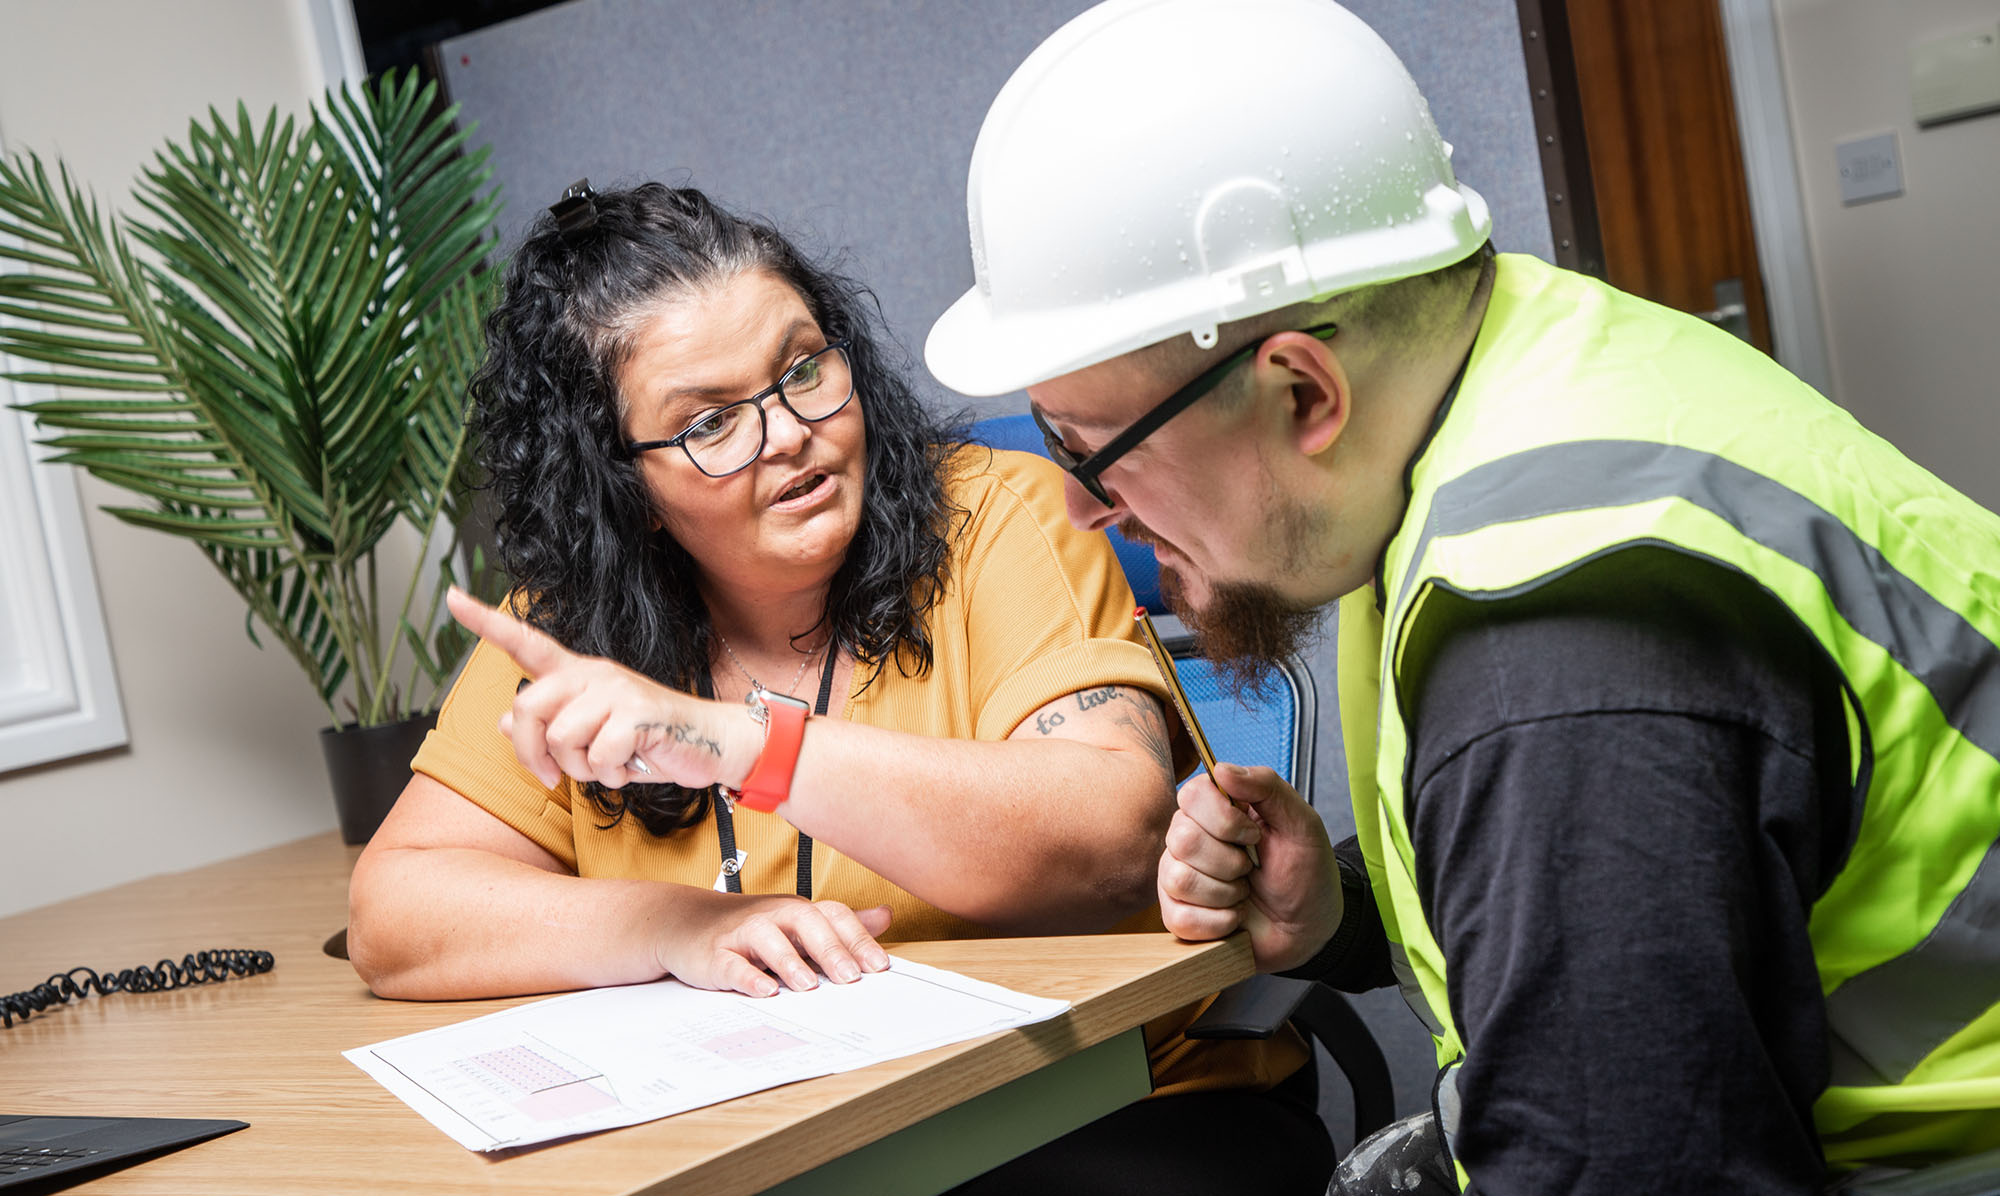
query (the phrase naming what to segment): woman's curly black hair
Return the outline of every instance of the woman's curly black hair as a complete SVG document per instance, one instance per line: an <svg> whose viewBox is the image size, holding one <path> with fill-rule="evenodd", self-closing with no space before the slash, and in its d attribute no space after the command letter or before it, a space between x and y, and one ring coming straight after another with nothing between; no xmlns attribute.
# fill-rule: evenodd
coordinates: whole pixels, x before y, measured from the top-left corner
<svg viewBox="0 0 2000 1196"><path fill-rule="evenodd" d="M773 227L726 212L697 190L651 183L595 195L595 224L564 234L547 212L538 218L506 270L503 298L486 323L488 354L471 382L482 460L498 499L497 535L523 617L576 652L606 657L684 692L712 693L713 638L693 559L655 520L653 502L627 444L616 377L645 318L664 301L695 293L749 271L767 272L795 288L828 340L846 340L867 432L864 498L860 527L831 586L823 619L835 643L866 663L870 684L891 657L906 674L921 674L933 660L927 618L946 581L952 507L944 487L945 462L963 441L957 429L932 417L900 374L884 363L873 293L837 272L810 263ZM633 784L617 792L592 784L582 787L613 824L629 812L660 837L705 818L711 794L670 784Z"/></svg>

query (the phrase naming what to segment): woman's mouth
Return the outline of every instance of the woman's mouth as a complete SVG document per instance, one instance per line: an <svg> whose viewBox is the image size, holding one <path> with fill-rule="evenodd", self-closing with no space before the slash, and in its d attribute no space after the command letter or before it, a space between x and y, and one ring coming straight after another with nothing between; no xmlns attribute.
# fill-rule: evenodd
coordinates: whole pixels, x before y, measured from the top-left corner
<svg viewBox="0 0 2000 1196"><path fill-rule="evenodd" d="M808 501L829 482L828 475L821 473L815 473L799 480L780 494L772 505L776 508L797 505Z"/></svg>

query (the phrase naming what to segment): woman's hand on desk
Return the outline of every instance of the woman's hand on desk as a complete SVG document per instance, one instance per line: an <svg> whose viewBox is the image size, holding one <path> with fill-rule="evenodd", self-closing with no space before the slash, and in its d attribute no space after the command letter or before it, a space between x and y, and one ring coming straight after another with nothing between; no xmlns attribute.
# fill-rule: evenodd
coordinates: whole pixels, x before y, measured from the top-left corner
<svg viewBox="0 0 2000 1196"><path fill-rule="evenodd" d="M696 988L737 991L759 997L777 995L781 985L801 991L818 986L817 971L842 984L888 968L889 958L875 940L891 923L889 907L878 906L856 911L837 901L810 902L791 896L754 896L714 893L687 909L691 921L677 926L670 940L662 943L660 964L665 972Z"/></svg>
<svg viewBox="0 0 2000 1196"><path fill-rule="evenodd" d="M565 862L481 807L426 774L416 774L358 862L350 889L350 953L357 970L376 994L401 999L462 999L650 982L671 975L693 986L762 996L815 984L814 970L841 981L888 968L888 958L875 940L891 923L888 906L853 909L835 901L812 903L790 896L720 893L701 886L634 878L578 878Z"/></svg>
<svg viewBox="0 0 2000 1196"><path fill-rule="evenodd" d="M637 780L675 783L698 789L717 782L740 785L761 750L762 732L740 705L699 698L674 690L609 660L573 653L543 632L454 588L446 599L452 615L471 632L504 651L532 679L499 722L500 733L511 740L520 763L551 789L565 776L615 789Z"/></svg>

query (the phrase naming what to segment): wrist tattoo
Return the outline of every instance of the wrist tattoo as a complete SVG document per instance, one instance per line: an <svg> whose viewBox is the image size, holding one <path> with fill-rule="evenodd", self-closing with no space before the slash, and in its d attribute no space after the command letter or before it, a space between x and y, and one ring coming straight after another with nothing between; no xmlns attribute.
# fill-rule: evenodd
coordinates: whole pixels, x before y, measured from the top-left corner
<svg viewBox="0 0 2000 1196"><path fill-rule="evenodd" d="M1036 719L1036 728L1039 733L1045 736L1049 735L1066 721L1064 715L1058 712L1052 712L1042 715L1038 715Z"/></svg>
<svg viewBox="0 0 2000 1196"><path fill-rule="evenodd" d="M661 723L655 722L636 723L634 728L639 737L638 751L642 754L661 743L662 737L670 739L676 744L693 746L718 759L722 756L722 745L715 739L704 735L699 727L690 722Z"/></svg>

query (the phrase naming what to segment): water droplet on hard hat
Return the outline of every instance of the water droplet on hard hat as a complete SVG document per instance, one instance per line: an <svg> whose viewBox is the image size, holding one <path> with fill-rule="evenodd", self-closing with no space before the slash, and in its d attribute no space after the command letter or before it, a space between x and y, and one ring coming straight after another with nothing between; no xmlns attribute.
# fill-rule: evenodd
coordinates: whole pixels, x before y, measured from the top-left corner
<svg viewBox="0 0 2000 1196"><path fill-rule="evenodd" d="M1183 250L1179 255L1179 260L1184 263L1189 261L1189 255Z"/></svg>
<svg viewBox="0 0 2000 1196"><path fill-rule="evenodd" d="M1284 173L1282 169L1274 170L1274 179L1281 182L1284 178Z"/></svg>
<svg viewBox="0 0 2000 1196"><path fill-rule="evenodd" d="M1406 131L1406 142L1414 143L1414 131Z"/></svg>

